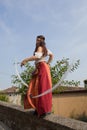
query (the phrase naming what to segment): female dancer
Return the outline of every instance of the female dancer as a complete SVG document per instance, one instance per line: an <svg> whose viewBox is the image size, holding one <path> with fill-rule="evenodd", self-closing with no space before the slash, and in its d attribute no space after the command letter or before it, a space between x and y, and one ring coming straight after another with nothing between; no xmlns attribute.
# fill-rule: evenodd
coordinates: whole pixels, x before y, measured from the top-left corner
<svg viewBox="0 0 87 130"><path fill-rule="evenodd" d="M52 105L52 93L47 94L43 96L36 98L31 98L31 95L35 96L38 95L51 88L52 86L51 76L50 71L50 67L49 65L53 58L53 55L51 51L46 48L45 39L46 38L42 35L38 35L40 36L37 36L36 41L36 48L35 48L33 56L29 56L31 57L25 59L21 62L21 66L25 65L28 61L35 61L35 64L36 68L34 72L32 74L32 78L29 84L29 89L28 87L27 93L24 100L24 108L26 109L33 108L35 109L35 113L33 113L38 115L38 117L42 117L50 113L51 113ZM48 56L49 57L47 61L46 60L45 58Z"/></svg>

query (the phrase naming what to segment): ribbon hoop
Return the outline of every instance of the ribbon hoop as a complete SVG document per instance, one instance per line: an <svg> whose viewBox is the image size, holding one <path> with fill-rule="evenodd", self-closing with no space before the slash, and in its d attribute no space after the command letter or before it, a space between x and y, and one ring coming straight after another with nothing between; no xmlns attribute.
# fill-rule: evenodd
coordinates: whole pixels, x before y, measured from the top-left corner
<svg viewBox="0 0 87 130"><path fill-rule="evenodd" d="M18 77L22 84L26 86L27 87L29 87L28 84L25 83L21 77L17 68L17 65L21 63L20 62L16 62L14 63L15 65L15 70ZM32 102L30 94L28 97L28 100L33 108L35 109L35 107L33 103Z"/></svg>
<svg viewBox="0 0 87 130"><path fill-rule="evenodd" d="M37 98L45 95L51 92L61 85L62 81L66 78L67 75L70 71L73 65L73 63L69 64L71 65L66 64L68 65L68 69L67 70L63 75L59 81L50 89L49 89L46 91L36 96L32 96L32 98Z"/></svg>
<svg viewBox="0 0 87 130"><path fill-rule="evenodd" d="M27 88L28 86L28 84L24 82L19 73L18 68L17 70L17 65L21 63L20 62L16 62L14 63L15 65L15 70L18 77L22 84L26 86Z"/></svg>
<svg viewBox="0 0 87 130"><path fill-rule="evenodd" d="M36 96L33 96L32 94L31 98L37 98L45 95L51 92L57 88L58 87L59 87L62 82L66 77L70 71L73 65L73 61L70 65L68 64L67 63L68 69L67 70L63 75L59 81L50 89L49 89L42 93ZM28 87L28 84L25 83L21 77L19 73L17 68L17 64L20 64L20 62L15 62L15 67L16 73L18 77L21 82L21 83L27 87ZM30 96L30 95L29 94L29 96Z"/></svg>

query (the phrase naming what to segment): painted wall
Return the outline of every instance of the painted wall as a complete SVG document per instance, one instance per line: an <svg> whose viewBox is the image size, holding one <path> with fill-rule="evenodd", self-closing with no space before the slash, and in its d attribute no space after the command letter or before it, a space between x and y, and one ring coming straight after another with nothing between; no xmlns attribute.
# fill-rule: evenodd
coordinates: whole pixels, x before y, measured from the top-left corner
<svg viewBox="0 0 87 130"><path fill-rule="evenodd" d="M16 93L12 94L7 94L9 101L9 102L17 105L21 105L21 95L19 94L14 94Z"/></svg>
<svg viewBox="0 0 87 130"><path fill-rule="evenodd" d="M79 92L81 93L68 93L53 95L53 108L54 114L56 114L60 116L67 117L69 117L81 115L83 114L87 116L87 93L83 93Z"/></svg>

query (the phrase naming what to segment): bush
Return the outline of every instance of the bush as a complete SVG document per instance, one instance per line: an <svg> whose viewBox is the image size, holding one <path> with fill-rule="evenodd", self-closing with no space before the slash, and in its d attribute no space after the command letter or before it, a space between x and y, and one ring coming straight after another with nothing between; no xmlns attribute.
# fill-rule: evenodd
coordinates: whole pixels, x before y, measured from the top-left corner
<svg viewBox="0 0 87 130"><path fill-rule="evenodd" d="M3 94L0 94L0 101L3 101L8 102L8 98L7 95Z"/></svg>

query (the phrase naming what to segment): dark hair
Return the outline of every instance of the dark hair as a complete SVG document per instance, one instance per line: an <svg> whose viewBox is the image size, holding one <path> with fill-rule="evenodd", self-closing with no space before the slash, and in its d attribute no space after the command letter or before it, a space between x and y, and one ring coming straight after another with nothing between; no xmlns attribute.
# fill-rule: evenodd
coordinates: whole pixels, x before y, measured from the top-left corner
<svg viewBox="0 0 87 130"><path fill-rule="evenodd" d="M37 40L39 38L41 41L37 44L36 45L34 52L34 56L36 51L37 51L38 47L40 47L40 45L43 49L43 56L46 56L47 54L47 50L45 41L45 37L43 35L39 35L38 37L37 35Z"/></svg>
<svg viewBox="0 0 87 130"><path fill-rule="evenodd" d="M40 35L36 37L39 38L44 41L45 41L45 37L43 35Z"/></svg>

